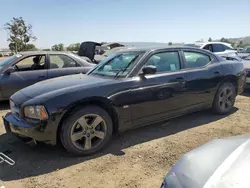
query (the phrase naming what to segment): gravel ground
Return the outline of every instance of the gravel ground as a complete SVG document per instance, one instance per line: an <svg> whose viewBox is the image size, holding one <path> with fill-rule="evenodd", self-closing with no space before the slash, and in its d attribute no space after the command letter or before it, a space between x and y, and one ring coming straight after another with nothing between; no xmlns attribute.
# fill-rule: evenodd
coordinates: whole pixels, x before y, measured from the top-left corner
<svg viewBox="0 0 250 188"><path fill-rule="evenodd" d="M33 148L22 143L11 135L5 134L0 124L0 150L8 149L12 151L9 155L16 161L16 165L12 167L2 164L0 167L0 178L4 183L7 188L11 187L20 188L38 188L42 187L55 188L59 187L94 188L114 188L119 187L138 188L136 187L146 188L159 187L163 178L172 165L185 153L196 147L216 138L242 134L250 132L250 92L237 97L236 105L231 114L227 116L212 115L209 110L195 113L163 123L149 126L126 132L114 137L110 147L101 153L90 157L70 157L62 148L49 146L41 144ZM3 103L1 109L1 115L4 115L8 109L8 103Z"/></svg>

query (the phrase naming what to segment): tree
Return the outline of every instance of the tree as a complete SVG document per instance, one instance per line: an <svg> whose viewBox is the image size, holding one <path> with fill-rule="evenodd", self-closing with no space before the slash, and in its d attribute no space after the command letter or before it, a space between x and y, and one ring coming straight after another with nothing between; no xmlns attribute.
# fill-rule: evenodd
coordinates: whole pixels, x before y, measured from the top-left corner
<svg viewBox="0 0 250 188"><path fill-rule="evenodd" d="M225 40L226 40L223 36L220 41L221 42L225 42Z"/></svg>
<svg viewBox="0 0 250 188"><path fill-rule="evenodd" d="M210 42L212 42L212 38L210 36L208 40Z"/></svg>
<svg viewBox="0 0 250 188"><path fill-rule="evenodd" d="M172 42L169 42L168 45L171 46L172 44Z"/></svg>
<svg viewBox="0 0 250 188"><path fill-rule="evenodd" d="M16 52L17 53L19 51L25 51L25 50L30 48L32 46L27 46L29 42L33 40L33 41L37 39L32 33L32 25L28 24L24 21L22 17L17 18L13 17L13 19L9 22L5 23L4 27L7 32L9 33L9 37L7 41L11 42L9 44L10 51L11 50Z"/></svg>
<svg viewBox="0 0 250 188"><path fill-rule="evenodd" d="M25 51L33 51L37 50L36 46L33 44L26 44L25 49Z"/></svg>
<svg viewBox="0 0 250 188"><path fill-rule="evenodd" d="M80 43L76 43L75 46L74 51L79 51L80 49Z"/></svg>
<svg viewBox="0 0 250 188"><path fill-rule="evenodd" d="M222 37L220 41L221 42L229 43L231 42L227 39L223 37Z"/></svg>
<svg viewBox="0 0 250 188"><path fill-rule="evenodd" d="M244 46L243 41L241 41L238 43L238 47L245 47L245 44Z"/></svg>
<svg viewBox="0 0 250 188"><path fill-rule="evenodd" d="M79 51L80 47L80 43L75 43L77 44L71 44L66 48L68 52L69 51Z"/></svg>
<svg viewBox="0 0 250 188"><path fill-rule="evenodd" d="M52 50L55 51L63 51L64 50L64 46L61 42L60 44L56 44L52 46Z"/></svg>
<svg viewBox="0 0 250 188"><path fill-rule="evenodd" d="M69 51L74 51L73 48L74 48L73 44L71 44L66 48L68 52Z"/></svg>

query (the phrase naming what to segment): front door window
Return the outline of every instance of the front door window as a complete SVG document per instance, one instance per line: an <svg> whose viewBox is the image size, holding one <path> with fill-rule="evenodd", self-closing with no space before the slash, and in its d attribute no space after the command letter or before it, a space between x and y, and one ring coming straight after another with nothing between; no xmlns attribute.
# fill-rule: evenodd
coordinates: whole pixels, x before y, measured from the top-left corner
<svg viewBox="0 0 250 188"><path fill-rule="evenodd" d="M15 65L16 71L25 71L40 70L44 70L46 68L45 65L45 55L37 55L35 56L30 56L26 58L23 59L16 64Z"/></svg>

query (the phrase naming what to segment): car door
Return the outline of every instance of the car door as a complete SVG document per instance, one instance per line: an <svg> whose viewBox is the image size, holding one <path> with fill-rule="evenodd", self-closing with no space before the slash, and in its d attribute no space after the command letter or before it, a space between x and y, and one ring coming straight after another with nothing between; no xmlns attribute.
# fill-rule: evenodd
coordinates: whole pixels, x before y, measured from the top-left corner
<svg viewBox="0 0 250 188"><path fill-rule="evenodd" d="M4 98L8 98L13 94L23 88L31 85L43 80L47 79L47 58L46 54L40 54L38 55L33 55L27 56L18 61L17 63L13 65L15 69L15 71L9 74L5 74L2 76L1 83L1 89L3 97Z"/></svg>
<svg viewBox="0 0 250 188"><path fill-rule="evenodd" d="M183 50L184 68L184 77L186 82L186 86L185 97L186 100L190 106L185 110L191 110L197 108L201 108L207 105L211 104L216 91L217 86L223 77L221 70L221 66L216 59L212 54L194 50L188 49L190 50Z"/></svg>
<svg viewBox="0 0 250 188"><path fill-rule="evenodd" d="M86 67L84 67L79 64L72 58L67 55L63 54L50 54L49 57L49 65L48 76L49 78L53 78L61 76L69 75L73 74L86 73L89 69Z"/></svg>
<svg viewBox="0 0 250 188"><path fill-rule="evenodd" d="M145 79L141 79L138 83L137 87L130 90L129 95L127 98L135 102L130 106L133 125L142 125L163 120L173 116L177 115L184 106L185 108L185 100L183 90L185 87L185 83L183 71L181 69L181 62L178 50L169 51L164 51L153 53L149 57L145 62L144 66L152 65L156 67L156 74L150 75L145 75Z"/></svg>

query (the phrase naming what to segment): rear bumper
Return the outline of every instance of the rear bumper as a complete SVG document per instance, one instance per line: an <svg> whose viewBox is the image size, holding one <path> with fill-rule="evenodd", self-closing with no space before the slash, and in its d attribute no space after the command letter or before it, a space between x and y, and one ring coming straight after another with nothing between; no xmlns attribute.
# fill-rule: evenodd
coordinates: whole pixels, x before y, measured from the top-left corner
<svg viewBox="0 0 250 188"><path fill-rule="evenodd" d="M49 126L44 126L44 124L40 123L34 124L26 122L27 121L17 119L16 117L11 114L13 113L8 113L3 119L4 125L6 132L10 132L16 134L31 138L37 141L40 141L49 143L53 145L56 144L56 141L52 132L47 129L45 128Z"/></svg>

